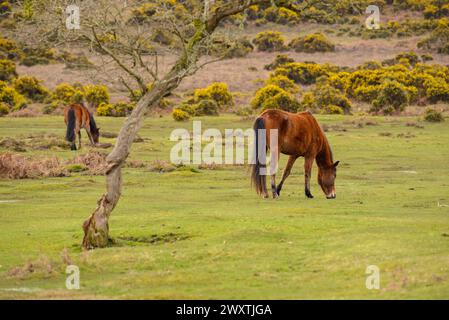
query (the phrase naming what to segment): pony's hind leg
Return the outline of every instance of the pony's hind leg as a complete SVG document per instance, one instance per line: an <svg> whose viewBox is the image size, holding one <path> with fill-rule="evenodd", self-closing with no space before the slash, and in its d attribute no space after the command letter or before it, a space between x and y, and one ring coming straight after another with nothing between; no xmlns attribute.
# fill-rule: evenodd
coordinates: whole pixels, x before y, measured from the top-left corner
<svg viewBox="0 0 449 320"><path fill-rule="evenodd" d="M81 129L79 123L77 123L75 128L75 132L73 144L75 145L76 143L76 137L78 136L79 143L78 144L78 149L81 149Z"/></svg>
<svg viewBox="0 0 449 320"><path fill-rule="evenodd" d="M71 149L72 151L76 151L77 150L76 143L77 131L76 126L73 130L74 134L73 136L73 140L71 141L70 142ZM79 145L78 149L82 148Z"/></svg>
<svg viewBox="0 0 449 320"><path fill-rule="evenodd" d="M76 151L77 150L76 143L76 136L73 141L70 142L70 147L72 151Z"/></svg>
<svg viewBox="0 0 449 320"><path fill-rule="evenodd" d="M272 146L270 155L271 157L270 169L271 179L271 183L272 195L274 199L280 198L279 197L279 193L278 195L276 184L276 180L275 180L277 169L278 171L279 155L280 155L277 146Z"/></svg>
<svg viewBox="0 0 449 320"><path fill-rule="evenodd" d="M288 176L290 175L291 171L292 168L297 158L297 157L292 155L292 156L289 157L286 167L285 167L281 181L277 187L276 191L277 191L278 196L279 196L282 189L284 183Z"/></svg>

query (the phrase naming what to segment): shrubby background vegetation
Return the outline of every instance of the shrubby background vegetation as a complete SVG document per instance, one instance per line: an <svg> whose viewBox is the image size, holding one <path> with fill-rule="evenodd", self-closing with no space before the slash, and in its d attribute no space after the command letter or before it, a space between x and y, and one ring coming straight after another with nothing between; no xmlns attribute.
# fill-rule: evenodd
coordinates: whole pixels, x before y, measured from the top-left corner
<svg viewBox="0 0 449 320"><path fill-rule="evenodd" d="M448 67L434 62L434 56L439 55L444 62L448 53L449 33L448 2L440 0L360 1L337 1L331 4L324 4L320 1L293 3L289 8L273 6L252 6L242 14L229 17L224 24L208 54L226 59L218 63L225 67L230 59L269 60L265 67L268 71L263 75L257 67L249 65L242 72L249 75L246 82L261 83L247 91L231 89L240 87L230 79L223 80L215 76L209 82L205 76L201 86L191 83L180 92L163 100L156 113L172 112L175 120L186 120L192 117L208 115L216 116L224 112L255 113L270 108L278 108L292 112L307 110L319 113L350 114L355 110L383 115L400 114L410 106L423 106L448 103ZM31 46L14 38L17 26L24 19L33 14L33 2L17 11L14 1L3 1L0 7L0 28L3 32L0 41L0 97L2 116L28 108L27 115L60 113L65 104L84 102L101 116L123 117L129 114L142 93L140 89L128 85L122 79L118 82L92 77L96 70L89 52L44 46ZM345 49L344 43L353 38L363 41L371 39L404 39L418 36L419 40L413 40L414 48L375 61L368 58L357 65L339 57L339 52ZM149 54L176 46L175 35L162 29L155 29L145 47ZM128 23L145 25L152 19L158 3L145 1L130 9ZM369 3L380 6L382 21L380 30L366 29L364 11ZM47 66L48 70L60 65L74 75L76 80L62 76L61 80L51 79L40 71ZM180 18L189 8L189 1L166 0L166 5L174 6ZM312 61L320 55L335 54L336 62L324 63ZM105 42L118 41L111 35L103 35ZM308 31L295 35L295 30L301 31L305 25ZM424 113L425 109L414 108L414 112ZM351 52L342 52L346 58L350 59ZM258 76L251 80L251 70Z"/></svg>

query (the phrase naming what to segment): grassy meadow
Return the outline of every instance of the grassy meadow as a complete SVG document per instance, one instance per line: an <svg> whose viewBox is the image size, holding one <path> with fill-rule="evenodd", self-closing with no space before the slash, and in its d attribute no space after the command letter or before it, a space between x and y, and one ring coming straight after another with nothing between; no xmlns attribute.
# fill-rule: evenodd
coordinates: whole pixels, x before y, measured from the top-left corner
<svg viewBox="0 0 449 320"><path fill-rule="evenodd" d="M416 117L318 116L318 121L328 129L327 134L336 159L341 161L336 182L337 200L326 200L316 181L316 166L313 171L312 188L315 199L306 199L303 190L303 159L298 160L278 200L259 198L250 187L248 167L242 166L226 166L209 170L194 166L165 173L152 172L146 168L125 168L123 195L110 220L110 233L115 243L108 248L89 251L81 251L82 223L93 210L105 187L105 177L74 173L69 177L14 180L0 180L0 298L38 298L253 299L449 299L449 199L448 194L449 122L431 124L422 122ZM144 142L134 143L130 158L149 165L156 160L169 160L169 152L174 143L169 140L171 131L181 126L192 130L191 122L178 123L165 116L160 118L147 118L139 134ZM11 137L20 140L29 135L46 132L64 136L65 127L61 117L45 116L36 118L0 118L0 138ZM250 128L253 122L234 115L200 118L204 128ZM89 148L86 144L81 151L57 150L27 150L26 156L56 156L65 160L87 152ZM80 266L81 290L66 290L66 264ZM380 290L368 290L365 285L367 265L377 265L380 269ZM124 118L97 118L101 131L118 132ZM281 170L287 158L283 155ZM113 143L115 139L101 139Z"/></svg>

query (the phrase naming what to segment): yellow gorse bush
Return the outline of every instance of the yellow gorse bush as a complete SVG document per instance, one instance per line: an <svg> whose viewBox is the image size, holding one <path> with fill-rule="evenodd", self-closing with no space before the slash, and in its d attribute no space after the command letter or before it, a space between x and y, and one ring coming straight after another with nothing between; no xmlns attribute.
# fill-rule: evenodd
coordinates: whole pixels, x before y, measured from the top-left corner
<svg viewBox="0 0 449 320"><path fill-rule="evenodd" d="M26 107L27 106L27 102L26 98L19 93L13 88L15 87L10 87L6 82L2 81L0 81L0 103L4 103L7 107L8 108L8 112L11 111L16 111ZM3 107L3 112L5 112L7 108Z"/></svg>
<svg viewBox="0 0 449 320"><path fill-rule="evenodd" d="M187 121L190 117L189 113L178 108L174 108L172 112L172 117L173 117L175 121Z"/></svg>
<svg viewBox="0 0 449 320"><path fill-rule="evenodd" d="M255 95L251 101L251 106L255 109L257 109L262 108L264 101L268 100L269 98L273 97L278 94L281 93L285 92L285 90L276 85L271 84L261 88L257 91Z"/></svg>
<svg viewBox="0 0 449 320"><path fill-rule="evenodd" d="M292 82L304 85L313 85L311 89L302 96L300 109L308 109L320 112L331 113L350 113L351 107L350 99L371 103L371 113L391 114L400 112L409 104L418 102L420 105L440 102L449 102L449 70L447 66L425 64L419 61L425 60L412 52L399 53L395 58L386 60L381 63L374 61L370 61L354 69L342 68L326 64L296 62L273 63L276 67L266 82L267 86L257 91L251 103L254 108L262 108L262 104L272 96L277 95L281 90L288 91L292 89Z"/></svg>
<svg viewBox="0 0 449 320"><path fill-rule="evenodd" d="M279 109L290 112L295 112L299 111L300 105L299 103L293 95L285 91L282 91L277 94L273 96L268 98L261 103L261 110L274 109Z"/></svg>
<svg viewBox="0 0 449 320"><path fill-rule="evenodd" d="M208 100L206 99L214 100L217 104L219 108L223 108L231 106L234 104L232 94L229 90L227 83L215 82L205 88L196 89L194 93L194 99L196 103L202 100Z"/></svg>
<svg viewBox="0 0 449 320"><path fill-rule="evenodd" d="M23 76L13 80L12 83L13 87L21 94L33 101L38 102L43 102L50 94L49 90L42 85L42 81L34 77L30 76Z"/></svg>
<svg viewBox="0 0 449 320"><path fill-rule="evenodd" d="M304 95L301 104L302 108L317 112L335 114L347 114L351 113L352 105L348 98L339 90L326 83L318 83L314 89Z"/></svg>
<svg viewBox="0 0 449 320"><path fill-rule="evenodd" d="M16 59L20 57L22 53L19 47L15 41L9 39L3 38L0 35L0 59L7 59L11 60Z"/></svg>
<svg viewBox="0 0 449 320"><path fill-rule="evenodd" d="M109 92L106 86L102 85L87 85L83 87L85 101L95 108L99 106L102 103L109 103L110 98L109 93Z"/></svg>
<svg viewBox="0 0 449 320"><path fill-rule="evenodd" d="M296 85L294 81L283 75L274 75L272 74L266 82L265 81L266 85L275 85L283 89L288 92L295 94L300 92L300 86Z"/></svg>
<svg viewBox="0 0 449 320"><path fill-rule="evenodd" d="M58 101L60 101L66 104L76 103L80 103L83 101L84 95L82 91L78 89L67 83L62 83L58 85L57 85L54 90L52 95L52 99Z"/></svg>
<svg viewBox="0 0 449 320"><path fill-rule="evenodd" d="M293 39L289 44L289 47L293 49L297 52L304 52L308 53L321 52L330 52L335 51L335 46L327 37L320 33L313 34L307 35L306 36Z"/></svg>
<svg viewBox="0 0 449 320"><path fill-rule="evenodd" d="M396 65L374 70L359 70L354 72L347 78L346 89L346 93L350 96L366 102L371 102L376 91L387 81L395 81L403 86L402 88L407 91L412 102L416 96L416 98L426 99L430 102L435 102L439 100L445 101L449 101L449 71L447 67L437 65L429 66L418 63L412 70L402 65Z"/></svg>
<svg viewBox="0 0 449 320"><path fill-rule="evenodd" d="M9 81L16 77L17 77L16 67L14 63L15 62L13 62L9 60L3 59L1 60L0 61L0 81Z"/></svg>
<svg viewBox="0 0 449 320"><path fill-rule="evenodd" d="M251 105L253 109L259 109L263 110L270 109L281 109L285 111L296 112L298 111L300 106L299 103L293 94L287 91L276 85L272 84L269 84L264 87L260 88L256 93L254 97L251 101Z"/></svg>
<svg viewBox="0 0 449 320"><path fill-rule="evenodd" d="M110 104L106 102L101 102L99 106L97 108L97 115L99 116L120 117L124 117L130 114L136 105L133 103L127 103L123 101L119 102L114 104Z"/></svg>
<svg viewBox="0 0 449 320"><path fill-rule="evenodd" d="M6 103L0 102L0 117L6 115L10 112L10 108L9 107Z"/></svg>
<svg viewBox="0 0 449 320"><path fill-rule="evenodd" d="M274 70L273 75L276 76L282 75L287 77L293 81L298 84L302 84L307 85L315 83L316 79L321 76L330 74L328 73L334 70L331 66L326 64L322 65L313 63L294 62L283 64Z"/></svg>
<svg viewBox="0 0 449 320"><path fill-rule="evenodd" d="M281 24L287 24L292 25L298 23L300 19L298 14L294 11L283 7L281 7L278 12L278 17L277 22Z"/></svg>
<svg viewBox="0 0 449 320"><path fill-rule="evenodd" d="M62 102L66 104L81 103L86 102L91 106L95 108L99 107L103 103L108 104L110 99L109 91L106 86L102 85L92 85L80 86L82 85L73 86L67 83L62 83L56 86L52 94L52 98L54 101L58 101Z"/></svg>
<svg viewBox="0 0 449 320"><path fill-rule="evenodd" d="M258 51L281 51L286 49L284 36L279 32L271 31L265 31L257 34L253 42L257 47Z"/></svg>

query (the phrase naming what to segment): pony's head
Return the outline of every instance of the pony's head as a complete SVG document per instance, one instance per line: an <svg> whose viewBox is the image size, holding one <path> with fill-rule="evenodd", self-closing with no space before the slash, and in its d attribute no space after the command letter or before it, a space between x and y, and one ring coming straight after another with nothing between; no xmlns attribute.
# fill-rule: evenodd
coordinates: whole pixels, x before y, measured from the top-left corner
<svg viewBox="0 0 449 320"><path fill-rule="evenodd" d="M98 143L99 142L100 132L100 128L93 128L95 129L91 129L92 139L93 137L94 143Z"/></svg>
<svg viewBox="0 0 449 320"><path fill-rule="evenodd" d="M326 196L327 199L335 199L336 197L335 181L337 173L337 167L339 163L339 161L336 162L330 166L324 167L319 167L318 174L318 182Z"/></svg>

